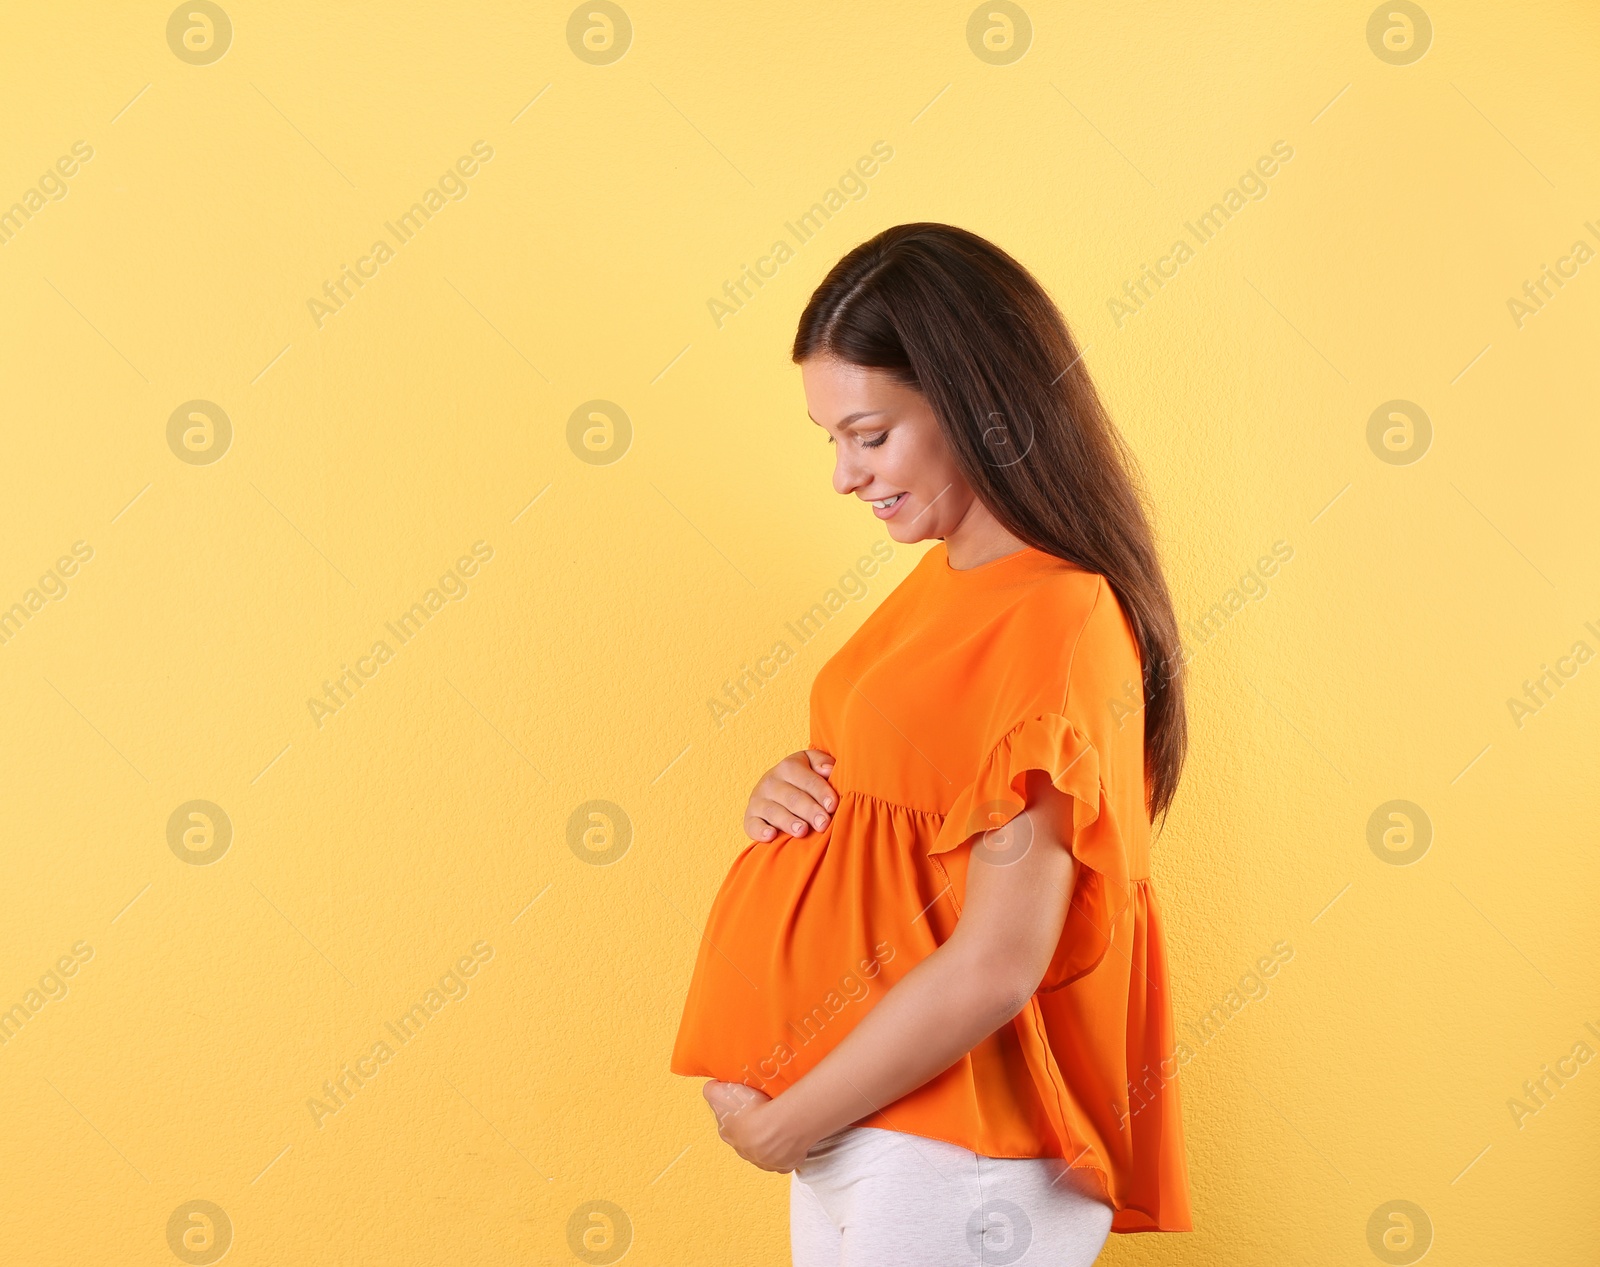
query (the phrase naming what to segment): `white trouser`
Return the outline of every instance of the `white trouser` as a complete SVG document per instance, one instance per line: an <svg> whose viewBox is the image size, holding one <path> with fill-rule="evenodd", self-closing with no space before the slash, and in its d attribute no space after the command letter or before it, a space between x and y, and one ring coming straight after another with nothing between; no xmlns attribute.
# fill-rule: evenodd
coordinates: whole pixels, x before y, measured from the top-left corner
<svg viewBox="0 0 1600 1267"><path fill-rule="evenodd" d="M1110 1233L1113 1209L1093 1195L1094 1179L1086 1173L1068 1171L1061 1159L986 1158L951 1143L873 1127L850 1127L817 1143L793 1172L790 1185L791 1247L794 1267L998 1267L1085 1267L1094 1262Z"/></svg>

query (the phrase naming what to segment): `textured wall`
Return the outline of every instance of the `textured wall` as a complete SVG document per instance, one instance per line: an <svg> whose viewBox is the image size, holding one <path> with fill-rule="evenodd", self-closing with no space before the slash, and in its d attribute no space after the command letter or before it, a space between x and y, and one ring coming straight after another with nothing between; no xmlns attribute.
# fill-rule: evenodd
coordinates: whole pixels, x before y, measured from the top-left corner
<svg viewBox="0 0 1600 1267"><path fill-rule="evenodd" d="M990 236L1035 269L1063 307L1144 470L1191 651L1193 759L1155 865L1171 933L1197 1231L1113 1241L1104 1260L1231 1264L1589 1262L1600 1099L1594 783L1600 632L1594 526L1600 17L1589 3L1241 6L926 6L589 6L336 4L10 5L0 81L1 632L5 919L0 922L0 1257L19 1263L495 1263L757 1264L786 1261L786 1180L747 1167L717 1140L695 1084L666 1071L699 923L742 836L739 817L756 774L804 742L810 678L924 548L869 566L881 526L829 489L830 452L785 352L808 291L843 250L892 222L945 219ZM786 624L835 591L838 619L803 644Z"/></svg>

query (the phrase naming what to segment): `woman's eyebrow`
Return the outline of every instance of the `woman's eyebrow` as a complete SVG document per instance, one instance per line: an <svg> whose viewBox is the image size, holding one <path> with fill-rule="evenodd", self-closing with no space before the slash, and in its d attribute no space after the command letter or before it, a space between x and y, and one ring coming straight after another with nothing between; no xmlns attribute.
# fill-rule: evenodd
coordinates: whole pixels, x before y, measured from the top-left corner
<svg viewBox="0 0 1600 1267"><path fill-rule="evenodd" d="M875 416L886 413L886 409L877 409L873 410L859 411L841 420L838 426L842 428L851 426L860 419ZM817 422L813 417L812 422Z"/></svg>

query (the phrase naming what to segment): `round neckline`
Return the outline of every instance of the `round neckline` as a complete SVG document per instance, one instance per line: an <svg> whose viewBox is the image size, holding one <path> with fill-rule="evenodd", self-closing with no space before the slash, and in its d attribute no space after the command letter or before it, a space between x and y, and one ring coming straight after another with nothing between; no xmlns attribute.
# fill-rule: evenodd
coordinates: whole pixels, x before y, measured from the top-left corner
<svg viewBox="0 0 1600 1267"><path fill-rule="evenodd" d="M1030 555L1035 556L1045 553L1026 543L1017 551L969 568L957 569L950 562L946 543L941 540L940 545L943 568L947 575L958 577L987 572L996 569L1001 565Z"/></svg>

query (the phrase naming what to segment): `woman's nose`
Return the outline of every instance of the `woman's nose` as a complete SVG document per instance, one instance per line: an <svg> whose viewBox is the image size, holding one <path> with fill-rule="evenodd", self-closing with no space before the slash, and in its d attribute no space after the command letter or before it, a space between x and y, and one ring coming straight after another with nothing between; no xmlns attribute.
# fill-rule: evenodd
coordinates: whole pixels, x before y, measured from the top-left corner
<svg viewBox="0 0 1600 1267"><path fill-rule="evenodd" d="M845 450L841 447L836 464L833 485L838 494L847 495L864 484L866 477L850 460Z"/></svg>

